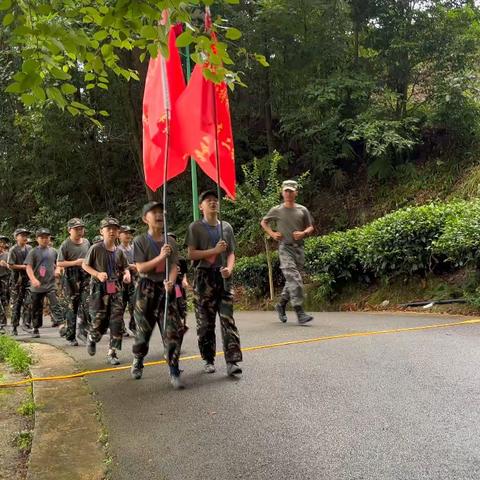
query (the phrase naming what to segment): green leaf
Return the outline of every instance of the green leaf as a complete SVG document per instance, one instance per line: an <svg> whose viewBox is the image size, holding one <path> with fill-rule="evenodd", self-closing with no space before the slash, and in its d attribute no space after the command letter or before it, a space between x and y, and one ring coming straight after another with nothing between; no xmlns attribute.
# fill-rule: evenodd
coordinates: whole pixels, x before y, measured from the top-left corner
<svg viewBox="0 0 480 480"><path fill-rule="evenodd" d="M102 110L98 112L101 116L108 117L110 116L108 112L104 110Z"/></svg>
<svg viewBox="0 0 480 480"><path fill-rule="evenodd" d="M76 101L72 101L74 102L71 102L72 107L74 107L78 109L87 110L89 107L83 104Z"/></svg>
<svg viewBox="0 0 480 480"><path fill-rule="evenodd" d="M7 13L4 17L2 22L3 26L7 27L8 26L13 23L15 17L14 16L12 13Z"/></svg>
<svg viewBox="0 0 480 480"><path fill-rule="evenodd" d="M80 109L79 111L78 109L71 106L67 106L67 110L74 116L76 116L80 113Z"/></svg>
<svg viewBox="0 0 480 480"><path fill-rule="evenodd" d="M145 38L151 40L157 39L158 37L158 31L155 27L148 25L144 25L140 30L140 35Z"/></svg>
<svg viewBox="0 0 480 480"><path fill-rule="evenodd" d="M99 83L96 85L100 88L105 89L103 90L108 90L108 85L103 83Z"/></svg>
<svg viewBox="0 0 480 480"><path fill-rule="evenodd" d="M241 31L235 28L231 27L232 28L228 28L226 32L226 38L230 40L237 40L241 38L243 36L242 35Z"/></svg>
<svg viewBox="0 0 480 480"><path fill-rule="evenodd" d="M77 89L74 85L67 83L65 83L61 85L61 91L66 95L72 94L76 92L77 90Z"/></svg>
<svg viewBox="0 0 480 480"><path fill-rule="evenodd" d="M101 41L108 37L108 32L105 30L100 30L94 34L94 39L100 42Z"/></svg>
<svg viewBox="0 0 480 480"><path fill-rule="evenodd" d="M19 82L16 82L12 83L6 87L5 92L10 93L15 93L15 94L19 93L23 91Z"/></svg>
<svg viewBox="0 0 480 480"><path fill-rule="evenodd" d="M193 41L193 36L191 32L187 30L178 36L176 40L176 46L180 48L186 47L186 46L190 45Z"/></svg>
<svg viewBox="0 0 480 480"><path fill-rule="evenodd" d="M2 11L7 10L11 8L11 4L12 4L11 0L0 0L0 11Z"/></svg>
<svg viewBox="0 0 480 480"><path fill-rule="evenodd" d="M37 86L32 88L32 91L36 98L42 102L46 100L46 95L44 89L41 87Z"/></svg>
<svg viewBox="0 0 480 480"><path fill-rule="evenodd" d="M21 97L22 101L26 106L30 106L34 104L36 99L32 94L22 94Z"/></svg>
<svg viewBox="0 0 480 480"><path fill-rule="evenodd" d="M35 71L40 68L39 67L39 63L36 61L32 59L28 59L22 63L22 70L23 72L28 74Z"/></svg>
<svg viewBox="0 0 480 480"><path fill-rule="evenodd" d="M86 90L89 90L95 88L95 84L89 83L91 84L87 84L86 86Z"/></svg>
<svg viewBox="0 0 480 480"><path fill-rule="evenodd" d="M95 75L94 74L89 72L90 73L86 73L84 77L84 80L87 82L95 79Z"/></svg>
<svg viewBox="0 0 480 480"><path fill-rule="evenodd" d="M265 56L260 54L254 54L254 56L257 62L261 65L268 68L269 64L267 61Z"/></svg>
<svg viewBox="0 0 480 480"><path fill-rule="evenodd" d="M55 102L61 109L64 109L67 104L67 103L60 90L56 87L47 87L46 91L48 98Z"/></svg>

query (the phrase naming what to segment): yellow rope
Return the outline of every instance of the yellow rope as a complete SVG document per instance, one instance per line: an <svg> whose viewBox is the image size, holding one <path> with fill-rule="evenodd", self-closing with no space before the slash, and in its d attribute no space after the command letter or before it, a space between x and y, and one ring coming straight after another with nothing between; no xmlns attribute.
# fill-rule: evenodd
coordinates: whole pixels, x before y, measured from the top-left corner
<svg viewBox="0 0 480 480"><path fill-rule="evenodd" d="M463 321L439 324L374 331L358 332L319 337L307 339L294 340L242 348L242 352L247 352L270 349L288 346L322 342L330 340L370 336L399 333L418 331L460 326L471 325L480 323L480 319L472 319ZM72 374L56 376L30 378L15 382L0 384L0 388L7 388L16 387L29 384L34 382L55 381L74 379L104 373L128 370L132 367L128 365L126 366L100 369L96 370L88 370ZM181 361L197 360L201 359L201 355L190 355L192 356L180 357ZM146 362L144 366L153 366L166 364L165 360ZM217 356L224 355L224 352L217 352Z"/></svg>

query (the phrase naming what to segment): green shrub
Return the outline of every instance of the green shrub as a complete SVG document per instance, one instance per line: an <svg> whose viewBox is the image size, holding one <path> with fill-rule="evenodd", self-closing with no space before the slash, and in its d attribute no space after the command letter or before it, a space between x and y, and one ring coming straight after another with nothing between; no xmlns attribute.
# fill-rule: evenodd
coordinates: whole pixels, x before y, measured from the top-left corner
<svg viewBox="0 0 480 480"><path fill-rule="evenodd" d="M461 205L457 203L447 204L432 204L422 206L405 208L387 215L359 229L358 245L358 259L364 272L379 278L391 278L399 275L408 276L425 273L433 268L432 243L441 236L447 218L461 210Z"/></svg>
<svg viewBox="0 0 480 480"><path fill-rule="evenodd" d="M260 254L256 256L239 258L236 263L234 275L234 281L235 285L241 286L252 291L257 296L265 295L269 291L268 268L266 254ZM272 263L274 286L278 287L283 280L282 276L277 252L272 252Z"/></svg>
<svg viewBox="0 0 480 480"><path fill-rule="evenodd" d="M337 282L341 280L347 281L357 274L359 270L357 244L359 229L353 229L345 232L336 232L323 236L309 238L305 244L305 268L308 273L314 276L326 274L334 278Z"/></svg>
<svg viewBox="0 0 480 480"><path fill-rule="evenodd" d="M459 202L458 205L463 207L455 215L449 216L446 220L442 235L432 243L432 250L433 254L444 258L444 262L458 268L477 261L479 255L480 241L480 200L473 202Z"/></svg>

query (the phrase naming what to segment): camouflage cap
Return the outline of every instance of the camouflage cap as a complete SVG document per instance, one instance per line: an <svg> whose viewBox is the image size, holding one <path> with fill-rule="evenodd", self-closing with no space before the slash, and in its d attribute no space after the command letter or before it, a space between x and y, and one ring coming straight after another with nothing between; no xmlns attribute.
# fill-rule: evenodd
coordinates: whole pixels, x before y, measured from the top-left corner
<svg viewBox="0 0 480 480"><path fill-rule="evenodd" d="M51 233L49 229L45 228L40 228L35 232L35 236L37 237L42 236L51 236Z"/></svg>
<svg viewBox="0 0 480 480"><path fill-rule="evenodd" d="M100 223L100 228L111 227L115 227L120 228L120 223L116 218L112 217L105 217Z"/></svg>
<svg viewBox="0 0 480 480"><path fill-rule="evenodd" d="M85 225L83 221L79 218L73 218L69 220L67 224L67 229L69 230L73 228L80 227L85 227Z"/></svg>
<svg viewBox="0 0 480 480"><path fill-rule="evenodd" d="M122 225L120 228L120 233L132 233L132 235L135 231L135 229L134 228L127 225Z"/></svg>
<svg viewBox="0 0 480 480"><path fill-rule="evenodd" d="M282 191L287 191L285 190L293 191L297 191L298 189L298 184L296 181L292 180L287 180L282 183Z"/></svg>
<svg viewBox="0 0 480 480"><path fill-rule="evenodd" d="M93 244L98 243L103 241L103 240L102 236L98 235L94 237L92 241Z"/></svg>
<svg viewBox="0 0 480 480"><path fill-rule="evenodd" d="M15 230L13 236L14 234L14 238L15 237L20 234L24 234L29 235L31 232L28 230L24 228L19 228Z"/></svg>
<svg viewBox="0 0 480 480"><path fill-rule="evenodd" d="M10 239L9 238L9 237L2 235L0 235L0 241L3 241L8 243Z"/></svg>

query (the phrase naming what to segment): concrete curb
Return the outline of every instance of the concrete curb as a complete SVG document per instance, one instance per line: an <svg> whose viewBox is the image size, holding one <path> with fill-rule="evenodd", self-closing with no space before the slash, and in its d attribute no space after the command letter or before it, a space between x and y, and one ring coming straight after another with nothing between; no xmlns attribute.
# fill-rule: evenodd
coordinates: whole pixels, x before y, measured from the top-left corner
<svg viewBox="0 0 480 480"><path fill-rule="evenodd" d="M84 381L79 379L34 383L33 392L35 403L38 407L35 413L35 425L28 469L27 480L102 480L106 474L105 456L102 448L98 441L101 434L101 428L96 416L96 405ZM36 363L31 368L32 377L41 377L55 375L63 375L76 372L76 365L74 360L57 348L44 344L30 343Z"/></svg>

